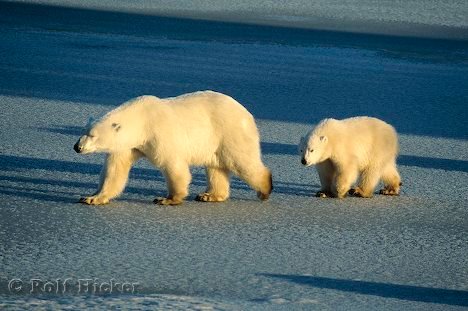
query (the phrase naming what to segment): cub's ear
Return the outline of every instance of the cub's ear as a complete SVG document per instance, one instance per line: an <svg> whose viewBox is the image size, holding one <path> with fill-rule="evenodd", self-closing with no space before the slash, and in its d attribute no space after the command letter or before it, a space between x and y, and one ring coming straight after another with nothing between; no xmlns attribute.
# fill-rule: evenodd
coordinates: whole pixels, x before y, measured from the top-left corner
<svg viewBox="0 0 468 311"><path fill-rule="evenodd" d="M86 125L86 129L90 129L94 123L95 119L94 121L94 118L90 117L89 118Z"/></svg>
<svg viewBox="0 0 468 311"><path fill-rule="evenodd" d="M320 136L320 141L324 143L326 143L328 141L328 137L326 136Z"/></svg>
<svg viewBox="0 0 468 311"><path fill-rule="evenodd" d="M121 125L118 123L112 123L112 128L117 132L121 129Z"/></svg>

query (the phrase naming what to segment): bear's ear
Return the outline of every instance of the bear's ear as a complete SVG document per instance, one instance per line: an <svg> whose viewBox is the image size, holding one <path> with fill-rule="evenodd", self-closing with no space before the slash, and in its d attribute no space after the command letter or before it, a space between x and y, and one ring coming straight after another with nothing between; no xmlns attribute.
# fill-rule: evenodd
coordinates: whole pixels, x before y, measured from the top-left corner
<svg viewBox="0 0 468 311"><path fill-rule="evenodd" d="M327 136L320 136L320 140L322 143L326 143L328 140Z"/></svg>
<svg viewBox="0 0 468 311"><path fill-rule="evenodd" d="M112 123L112 128L117 132L121 129L121 125L118 123Z"/></svg>

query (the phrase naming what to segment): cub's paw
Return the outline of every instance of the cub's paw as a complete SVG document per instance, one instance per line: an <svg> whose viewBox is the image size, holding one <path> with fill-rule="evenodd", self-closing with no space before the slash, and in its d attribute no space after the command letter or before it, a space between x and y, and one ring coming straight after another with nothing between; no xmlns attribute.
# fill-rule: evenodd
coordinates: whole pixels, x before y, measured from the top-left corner
<svg viewBox="0 0 468 311"><path fill-rule="evenodd" d="M95 196L91 196L89 197L84 197L80 198L78 202L83 204L92 205L101 205L108 204L110 200L104 197Z"/></svg>
<svg viewBox="0 0 468 311"><path fill-rule="evenodd" d="M226 200L227 198L226 196L218 195L212 193L208 193L206 192L204 193L198 194L196 198L195 199L196 201L205 202L222 202Z"/></svg>
<svg viewBox="0 0 468 311"><path fill-rule="evenodd" d="M386 195L394 196L398 196L399 194L399 190L389 187L385 187L379 191L379 194Z"/></svg>
<svg viewBox="0 0 468 311"><path fill-rule="evenodd" d="M158 205L166 205L164 206L171 205L178 205L184 202L181 200L175 200L170 198L158 197L157 198L153 200L153 204L154 203Z"/></svg>
<svg viewBox="0 0 468 311"><path fill-rule="evenodd" d="M362 190L358 187L354 187L356 188L352 188L348 191L348 195L359 197L363 196L362 195Z"/></svg>
<svg viewBox="0 0 468 311"><path fill-rule="evenodd" d="M356 188L351 188L348 192L348 194L355 197L366 198L371 198L373 194L367 195L358 187L354 187Z"/></svg>
<svg viewBox="0 0 468 311"><path fill-rule="evenodd" d="M315 195L315 197L322 198L329 198L333 197L333 194L331 192L325 191L318 191Z"/></svg>

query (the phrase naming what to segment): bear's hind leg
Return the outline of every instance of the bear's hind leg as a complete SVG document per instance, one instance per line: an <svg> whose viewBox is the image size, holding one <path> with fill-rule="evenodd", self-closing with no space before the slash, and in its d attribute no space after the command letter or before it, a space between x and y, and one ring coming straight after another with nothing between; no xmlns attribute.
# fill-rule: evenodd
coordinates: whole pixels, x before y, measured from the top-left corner
<svg viewBox="0 0 468 311"><path fill-rule="evenodd" d="M384 188L380 190L379 194L388 195L399 195L401 183L401 179L396 167L396 163L392 163L385 168L383 173L382 176L382 180L384 184Z"/></svg>
<svg viewBox="0 0 468 311"><path fill-rule="evenodd" d="M372 198L374 190L378 183L380 179L380 171L373 168L366 168L361 174L359 184L358 186L350 191L351 194L357 197Z"/></svg>
<svg viewBox="0 0 468 311"><path fill-rule="evenodd" d="M168 196L165 198L160 197L156 198L153 202L160 205L177 205L182 203L188 194L188 188L191 180L191 176L190 171L188 165L183 164L169 166L164 170L164 174L166 179L168 190Z"/></svg>
<svg viewBox="0 0 468 311"><path fill-rule="evenodd" d="M237 175L250 185L253 189L257 191L257 196L260 200L264 201L268 199L271 193L273 188L272 181L272 175L269 169L262 165L261 167L255 170L247 169L243 169L236 173Z"/></svg>
<svg viewBox="0 0 468 311"><path fill-rule="evenodd" d="M226 200L229 196L229 171L221 168L207 167L206 169L208 186L205 192L198 195L196 198L197 201L208 202L221 202Z"/></svg>
<svg viewBox="0 0 468 311"><path fill-rule="evenodd" d="M106 161L101 173L101 181L97 192L92 196L80 198L79 202L84 204L95 205L106 204L121 193L125 187L132 164L141 157L143 156L137 149L117 153L107 154Z"/></svg>

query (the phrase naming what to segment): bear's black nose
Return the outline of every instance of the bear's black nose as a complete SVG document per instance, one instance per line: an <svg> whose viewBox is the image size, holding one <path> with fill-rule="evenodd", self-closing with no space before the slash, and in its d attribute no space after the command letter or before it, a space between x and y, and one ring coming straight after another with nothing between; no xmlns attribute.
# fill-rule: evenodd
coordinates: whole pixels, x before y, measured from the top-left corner
<svg viewBox="0 0 468 311"><path fill-rule="evenodd" d="M303 159L302 157L301 162L304 166L305 164L306 166L307 162L304 157Z"/></svg>
<svg viewBox="0 0 468 311"><path fill-rule="evenodd" d="M80 153L82 149L79 145L78 142L74 145L74 150L78 153Z"/></svg>

